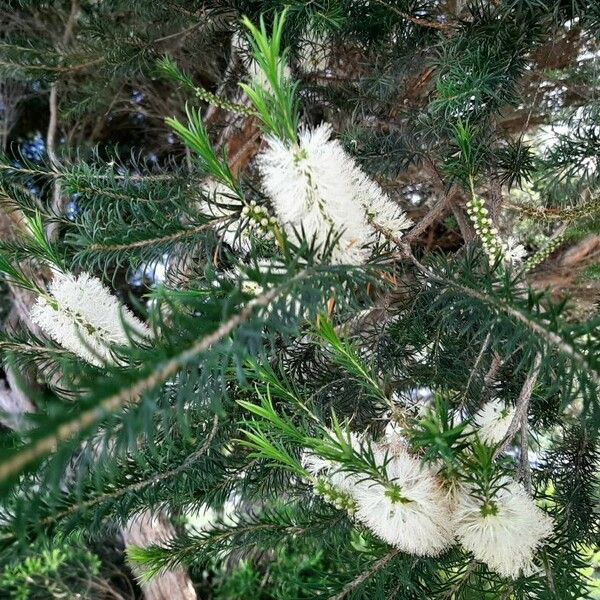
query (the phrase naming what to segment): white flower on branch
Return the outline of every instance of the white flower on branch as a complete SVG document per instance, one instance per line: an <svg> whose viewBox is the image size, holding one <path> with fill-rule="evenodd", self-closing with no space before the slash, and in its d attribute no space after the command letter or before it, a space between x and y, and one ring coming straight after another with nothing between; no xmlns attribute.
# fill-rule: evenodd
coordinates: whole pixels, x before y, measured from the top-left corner
<svg viewBox="0 0 600 600"><path fill-rule="evenodd" d="M92 364L100 366L107 362L114 362L111 346L129 346L131 336L150 337L150 330L119 301L99 279L83 272L77 277L70 274L56 273L48 289L48 296L41 296L31 310L31 319L52 339L65 348Z"/></svg>
<svg viewBox="0 0 600 600"><path fill-rule="evenodd" d="M516 238L509 236L506 242L506 254L505 258L507 262L514 264L518 264L522 262L527 255L527 251L523 245L516 240Z"/></svg>
<svg viewBox="0 0 600 600"><path fill-rule="evenodd" d="M333 488L341 494L350 494L356 502L352 514L384 541L408 553L421 556L436 556L452 545L454 539L450 507L446 493L434 472L408 453L400 435L395 433L380 444L372 444L371 448L377 465L384 468L389 483L385 484L365 475L341 471L340 466L311 454L305 456L304 465L310 473L321 478L325 476ZM354 435L351 444L357 448L361 446Z"/></svg>
<svg viewBox="0 0 600 600"><path fill-rule="evenodd" d="M463 546L472 553L476 559L487 564L490 569L505 577L516 578L522 572L528 576L536 570L533 561L535 552L545 538L552 533L552 519L538 507L521 486L515 482L509 482L499 489L492 500L485 501L470 494L465 490L458 494L456 512L457 535Z"/></svg>
<svg viewBox="0 0 600 600"><path fill-rule="evenodd" d="M498 400L492 400L484 405L476 414L474 418L474 424L477 428L476 431L481 441L486 444L493 445L497 444L503 440L507 433L511 423L515 415L515 409L512 407L506 407L504 403Z"/></svg>
<svg viewBox="0 0 600 600"><path fill-rule="evenodd" d="M357 517L377 535L390 544L408 553L420 556L437 556L453 544L454 538L450 508L444 489L433 471L423 465L419 459L412 456L405 451L400 451L394 455L387 456L386 472L391 484L386 485L369 479L362 479L355 484L353 494L358 504ZM377 462L382 466L386 460L386 452L375 447L374 450Z"/></svg>
<svg viewBox="0 0 600 600"><path fill-rule="evenodd" d="M346 152L338 141L331 139L331 127L325 123L312 130L304 129L299 133L299 146L293 146L274 138L268 138L268 148L258 159L265 189L272 201L279 219L288 232L303 229L308 239L314 238L319 244L324 244L332 230L339 238L332 258L335 263L362 264L369 258L365 246L371 242L378 231L383 230L396 236L411 223L379 186L365 175Z"/></svg>

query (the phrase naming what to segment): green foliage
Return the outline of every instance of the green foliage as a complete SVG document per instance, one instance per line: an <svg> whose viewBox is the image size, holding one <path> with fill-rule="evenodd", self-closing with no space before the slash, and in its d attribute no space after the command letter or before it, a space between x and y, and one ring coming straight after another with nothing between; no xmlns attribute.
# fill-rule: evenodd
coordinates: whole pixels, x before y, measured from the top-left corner
<svg viewBox="0 0 600 600"><path fill-rule="evenodd" d="M293 143L297 141L299 119L297 99L297 85L290 80L285 71L287 60L287 52L282 49L282 37L286 12L274 17L272 36L268 36L265 23L261 16L260 30L247 18L242 21L250 33L249 39L253 52L254 57L266 80L264 83L256 80L249 84L241 84L242 88L254 105L259 115L266 133L270 133L279 139Z"/></svg>
<svg viewBox="0 0 600 600"><path fill-rule="evenodd" d="M75 594L81 597L82 586L79 578L90 580L97 576L100 571L100 559L86 548L64 544L57 547L45 548L38 553L27 557L21 562L9 566L5 569L0 577L0 590L14 600L53 599L57 600ZM90 588L84 597L94 598Z"/></svg>
<svg viewBox="0 0 600 600"><path fill-rule="evenodd" d="M24 215L21 238L0 244L1 282L46 294L30 272L41 264L99 274L146 319L154 335L114 351L119 362L99 367L86 363L42 334L1 333L0 348L5 365L34 376L42 386L26 432L1 435L0 484L4 520L0 529L1 584L18 598L41 597L41 585L65 594L82 594L74 581L83 568L98 576L98 558L73 543L110 535L137 513L167 509L179 522L176 536L160 546L127 549L128 559L144 581L174 567L187 566L196 582L211 579L215 598L522 599L560 600L586 598L591 550L598 544L598 428L600 424L600 342L598 317L573 318L570 302L532 285L532 276L560 245L597 232L598 113L591 80L570 109L541 112L544 68L535 66L547 38L572 39L572 19L579 18L577 34L591 53L600 22L595 2L473 2L456 15L432 0L334 1L124 2L113 0L83 5L75 37L59 45L67 4L20 3L25 22L41 10L49 31L7 31L1 50L0 74L59 87L64 133L88 131L90 122L76 123L90 105L108 115L115 90L142 81L162 99L167 125L186 147L188 161L180 165L181 145L171 143L154 168L135 156L124 159L103 147L94 153L83 143L54 162L15 161L10 151L0 160L0 193L3 205ZM388 427L399 429L410 454L433 467L444 486L466 485L487 508L508 480L531 481L531 496L553 519L556 529L537 554L534 572L503 579L456 544L438 556L415 556L388 545L353 516L352 498L308 466L311 456L328 462L337 474L377 481L396 502L410 502L374 453ZM334 123L346 148L405 207L420 215L442 208L420 234L371 244L372 260L360 266L330 265L335 235L321 249L299 229L293 236L280 223L253 164L241 173L230 162L228 132L252 131L252 142L260 147L259 131L298 151L300 123L310 127L324 120ZM457 248L470 234L462 212L468 202L484 242L502 244L521 214L541 223L539 239L548 239L521 267L488 260L476 242ZM475 431L475 415L490 399L517 408L529 383L526 411L515 436L495 445L483 444ZM546 150L530 133L529 122L570 124ZM315 73L302 60L308 41L327 47L326 66ZM212 108L186 108L166 79ZM259 73L238 88L244 59L251 58ZM67 217L51 198L56 189L77 208ZM210 509L216 516L193 528L185 516ZM131 295L133 277L161 270L165 278L150 278ZM250 58L231 41L242 30L249 36ZM573 77L582 85L583 68L573 63ZM32 182L43 187L40 197L26 191ZM535 448L540 460L527 462L527 447ZM20 560L27 543L39 554ZM169 134L158 114L158 137ZM58 225L57 239L48 237L48 225ZM452 228L450 243L435 242Z"/></svg>

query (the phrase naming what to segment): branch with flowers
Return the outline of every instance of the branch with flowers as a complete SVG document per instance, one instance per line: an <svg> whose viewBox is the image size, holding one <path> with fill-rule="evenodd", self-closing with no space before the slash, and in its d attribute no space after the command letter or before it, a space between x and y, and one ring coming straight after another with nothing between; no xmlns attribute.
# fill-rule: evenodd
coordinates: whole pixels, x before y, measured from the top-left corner
<svg viewBox="0 0 600 600"><path fill-rule="evenodd" d="M309 590L318 598L572 597L587 585L584 555L595 542L598 515L588 509L597 492L600 355L597 316L583 323L571 319L566 304L532 288L527 278L561 242L562 234L532 256L512 238L484 196L486 152L480 147L481 125L449 110L448 157L442 166L455 187L423 219L429 227L442 213L448 198L464 203L477 240L453 253L430 252L410 245L427 227L412 220L383 183L368 174L334 132L334 124L309 116L300 82L293 77L285 35L292 8L256 23L242 18L250 57L249 76L240 86L245 105L201 89L167 57L160 61L160 70L203 100L259 123L263 139L252 170L239 174L215 143L200 109L186 107L187 123L170 116L165 122L190 152L189 175L130 180L86 167L56 175L75 190L85 183L91 198L58 242L45 236L48 218L39 207L24 206L29 230L18 243L1 245L0 270L11 285L27 289L38 297L29 315L40 330L40 339L0 338L0 348L26 369L42 356L54 378L48 410L32 419L25 439L12 444L0 461L0 482L7 518L3 539L9 547L25 537L94 535L110 524L165 507L182 518L178 535L159 546L128 548L128 560L143 582L180 565L223 573L241 556L272 578L277 560L291 552L319 568ZM106 282L122 271L141 277L161 265L164 278L137 299L110 289ZM48 284L31 281L26 268L42 262L53 274ZM564 458L575 453L578 487L572 490ZM419 26L428 21L415 16L407 20Z"/></svg>

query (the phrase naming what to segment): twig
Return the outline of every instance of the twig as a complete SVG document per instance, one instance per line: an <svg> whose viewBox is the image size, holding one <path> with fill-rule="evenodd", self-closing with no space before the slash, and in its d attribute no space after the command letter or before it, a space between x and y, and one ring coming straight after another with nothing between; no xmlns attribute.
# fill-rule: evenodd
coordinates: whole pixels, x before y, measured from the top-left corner
<svg viewBox="0 0 600 600"><path fill-rule="evenodd" d="M382 569L401 552L399 549L394 549L375 563L370 569L364 572L350 583L345 586L343 590L338 594L329 598L329 600L342 600L361 585L376 572Z"/></svg>
<svg viewBox="0 0 600 600"><path fill-rule="evenodd" d="M489 346L491 339L491 332L489 332L486 337L481 347L481 349L476 359L473 367L469 376L465 389L463 398L466 399L469 390L473 379L479 367L481 361L483 357Z"/></svg>
<svg viewBox="0 0 600 600"><path fill-rule="evenodd" d="M526 412L522 416L521 422L520 445L520 449L521 453L520 460L521 480L526 491L531 495L532 489L532 484L531 469L529 463L528 431L528 416Z"/></svg>
<svg viewBox="0 0 600 600"><path fill-rule="evenodd" d="M47 154L52 168L56 171L60 165L56 152L56 136L58 128L58 84L55 80L51 85L49 99L49 121L47 130L46 143ZM70 13L66 23L62 38L62 46L66 46L72 37L75 24L79 16L80 8L80 4L79 0L72 0ZM55 178L53 188L53 192L52 209L56 214L60 214L62 207L62 186L59 178ZM48 237L51 239L55 238L58 233L58 223L50 223L48 227Z"/></svg>
<svg viewBox="0 0 600 600"><path fill-rule="evenodd" d="M87 249L95 252L114 252L139 248L151 245L174 242L178 240L194 236L201 232L212 228L216 225L232 220L230 216L226 216L216 218L195 228L188 229L172 234L157 238L153 238L129 243L109 245L99 244L91 244Z"/></svg>
<svg viewBox="0 0 600 600"><path fill-rule="evenodd" d="M389 4L383 0L376 0L378 3L413 23L417 25L442 31L446 31L452 29L452 25L445 23L440 23L419 18L411 15L402 11L396 7Z"/></svg>
<svg viewBox="0 0 600 600"><path fill-rule="evenodd" d="M503 363L502 357L495 351L489 368L484 378L484 385L487 389L491 386L495 378Z"/></svg>
<svg viewBox="0 0 600 600"><path fill-rule="evenodd" d="M452 199L452 195L446 195L435 203L434 205L414 227L404 236L404 239L408 244L414 241L442 215L446 209L448 204Z"/></svg>
<svg viewBox="0 0 600 600"><path fill-rule="evenodd" d="M496 457L506 451L516 433L522 425L523 420L527 421L528 409L531 396L539 375L542 359L542 355L538 352L534 359L532 367L521 389L517 403L515 413L503 441L497 449L494 456Z"/></svg>

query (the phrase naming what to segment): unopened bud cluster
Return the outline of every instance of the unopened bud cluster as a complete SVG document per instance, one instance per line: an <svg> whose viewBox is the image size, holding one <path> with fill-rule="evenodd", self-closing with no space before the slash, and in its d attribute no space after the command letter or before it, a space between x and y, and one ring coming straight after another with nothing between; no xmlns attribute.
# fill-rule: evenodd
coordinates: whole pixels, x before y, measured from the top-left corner
<svg viewBox="0 0 600 600"><path fill-rule="evenodd" d="M559 235L553 239L545 246L536 252L527 262L525 266L525 271L528 272L534 269L542 263L564 242L564 235Z"/></svg>
<svg viewBox="0 0 600 600"><path fill-rule="evenodd" d="M507 249L505 244L499 236L499 232L488 215L488 211L482 198L475 196L466 204L467 212L474 226L474 227L482 242L483 247L489 259L490 264L504 257Z"/></svg>
<svg viewBox="0 0 600 600"><path fill-rule="evenodd" d="M258 205L254 200L245 205L241 212L241 216L248 219L255 229L268 236L274 236L274 229L278 227L278 222L276 218L269 215L267 210L265 207Z"/></svg>
<svg viewBox="0 0 600 600"><path fill-rule="evenodd" d="M328 502L332 504L337 508L341 510L345 510L349 514L353 516L357 509L357 503L350 495L336 488L324 478L318 478L314 485L314 494L321 497Z"/></svg>

